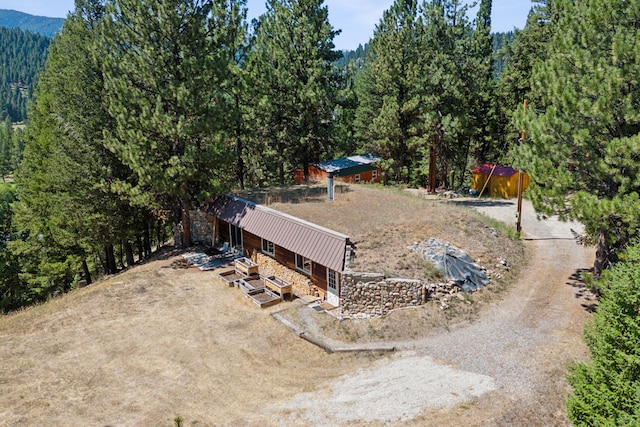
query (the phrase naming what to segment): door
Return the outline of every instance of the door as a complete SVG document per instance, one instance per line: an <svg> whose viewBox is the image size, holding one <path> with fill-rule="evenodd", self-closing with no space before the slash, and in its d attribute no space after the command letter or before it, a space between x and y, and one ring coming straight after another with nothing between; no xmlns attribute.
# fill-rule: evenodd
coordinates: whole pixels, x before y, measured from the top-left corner
<svg viewBox="0 0 640 427"><path fill-rule="evenodd" d="M339 294L339 276L337 272L331 269L327 269L327 302L332 305L338 307L340 303Z"/></svg>
<svg viewBox="0 0 640 427"><path fill-rule="evenodd" d="M241 252L242 252L242 230L236 226L230 224L230 238L231 242L230 243L231 247L237 249Z"/></svg>

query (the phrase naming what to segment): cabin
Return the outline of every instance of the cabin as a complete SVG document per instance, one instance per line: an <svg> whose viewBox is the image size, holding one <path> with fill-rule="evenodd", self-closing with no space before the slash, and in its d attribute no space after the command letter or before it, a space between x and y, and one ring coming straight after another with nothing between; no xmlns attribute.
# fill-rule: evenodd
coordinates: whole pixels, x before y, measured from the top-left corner
<svg viewBox="0 0 640 427"><path fill-rule="evenodd" d="M517 197L518 193L518 184L519 174L517 170L508 166L504 166L488 164L483 164L472 170L472 184L471 188L478 193L488 194L491 197L507 199ZM530 182L530 177L523 171L519 178L522 179L522 191L526 190Z"/></svg>
<svg viewBox="0 0 640 427"><path fill-rule="evenodd" d="M295 217L235 196L227 195L217 197L203 205L200 209L211 217L214 244L233 248L258 264L261 270L270 275L275 275L291 283L295 292L316 296L326 300L330 304L337 307L340 303L340 283L349 257L351 245L348 236Z"/></svg>
<svg viewBox="0 0 640 427"><path fill-rule="evenodd" d="M363 154L311 164L309 167L309 178L318 181L324 180L333 177L345 183L379 183L381 180L381 169L375 163L383 159L370 154ZM299 183L304 182L304 173L300 168L295 171L294 182Z"/></svg>

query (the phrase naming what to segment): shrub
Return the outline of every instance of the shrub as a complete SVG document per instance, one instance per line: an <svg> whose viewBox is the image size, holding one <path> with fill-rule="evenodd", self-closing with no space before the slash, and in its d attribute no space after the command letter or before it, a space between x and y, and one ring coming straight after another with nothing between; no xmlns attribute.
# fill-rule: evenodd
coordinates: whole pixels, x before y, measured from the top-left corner
<svg viewBox="0 0 640 427"><path fill-rule="evenodd" d="M567 401L568 416L575 426L640 426L640 267L640 242L636 241L626 252L624 259L604 274L602 281L602 294L599 304L599 309L585 330L585 341L591 352L590 360L586 363L577 363L571 366L568 378L573 390Z"/></svg>

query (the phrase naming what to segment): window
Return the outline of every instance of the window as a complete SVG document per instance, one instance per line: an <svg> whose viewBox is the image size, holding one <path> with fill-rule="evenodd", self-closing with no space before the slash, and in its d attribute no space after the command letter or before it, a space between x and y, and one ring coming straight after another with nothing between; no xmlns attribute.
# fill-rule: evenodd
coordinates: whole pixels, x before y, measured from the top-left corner
<svg viewBox="0 0 640 427"><path fill-rule="evenodd" d="M311 260L300 255L296 254L296 268L300 271L309 275L311 275L311 266L312 262Z"/></svg>
<svg viewBox="0 0 640 427"><path fill-rule="evenodd" d="M264 239L262 239L262 252L269 255L274 256L274 243L271 241Z"/></svg>
<svg viewBox="0 0 640 427"><path fill-rule="evenodd" d="M360 174L356 174L354 179L355 183L359 183L360 181Z"/></svg>
<svg viewBox="0 0 640 427"><path fill-rule="evenodd" d="M337 272L333 270L329 269L327 269L327 282L329 290L332 290L334 293L337 292Z"/></svg>
<svg viewBox="0 0 640 427"><path fill-rule="evenodd" d="M377 169L372 171L372 181L375 181L377 179L378 173Z"/></svg>

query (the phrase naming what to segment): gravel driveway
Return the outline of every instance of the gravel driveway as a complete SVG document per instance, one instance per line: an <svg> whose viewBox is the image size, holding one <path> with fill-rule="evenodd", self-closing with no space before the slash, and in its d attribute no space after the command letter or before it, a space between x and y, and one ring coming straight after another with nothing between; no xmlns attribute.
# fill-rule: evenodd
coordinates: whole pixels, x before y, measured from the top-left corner
<svg viewBox="0 0 640 427"><path fill-rule="evenodd" d="M509 425L568 425L564 408L564 401L568 388L564 377L568 364L577 358L584 358L587 353L581 339L584 324L589 317L589 297L577 280L577 273L592 267L594 249L576 245L572 231L581 232L581 226L576 223L562 223L553 218L539 222L530 203L524 200L522 221L523 239L533 257L519 280L504 298L475 322L447 332L416 341L391 343L400 350L392 358L377 362L368 369L342 378L323 389L294 396L286 406L293 412L282 424L335 425ZM513 201L457 199L456 203L466 205L503 222L514 224L516 207Z"/></svg>

